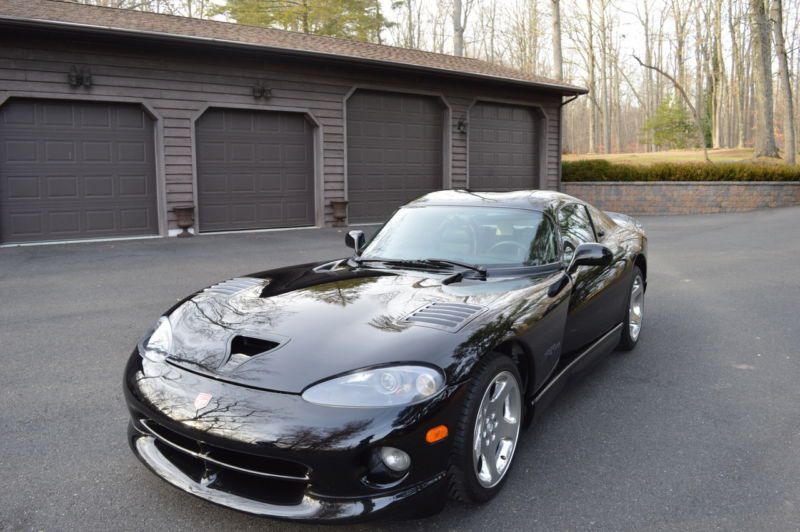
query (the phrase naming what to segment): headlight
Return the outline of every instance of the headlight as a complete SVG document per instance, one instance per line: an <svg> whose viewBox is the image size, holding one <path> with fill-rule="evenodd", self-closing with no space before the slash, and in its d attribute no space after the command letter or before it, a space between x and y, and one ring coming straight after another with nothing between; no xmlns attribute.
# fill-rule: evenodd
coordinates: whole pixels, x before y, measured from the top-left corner
<svg viewBox="0 0 800 532"><path fill-rule="evenodd" d="M363 370L331 379L312 386L303 392L302 397L309 402L321 405L343 407L375 407L417 404L433 397L444 389L444 378L440 371L424 366L404 365Z"/></svg>
<svg viewBox="0 0 800 532"><path fill-rule="evenodd" d="M166 316L162 316L156 323L148 334L142 340L138 345L139 354L143 357L154 362L161 362L171 353L173 336L171 326L169 320Z"/></svg>

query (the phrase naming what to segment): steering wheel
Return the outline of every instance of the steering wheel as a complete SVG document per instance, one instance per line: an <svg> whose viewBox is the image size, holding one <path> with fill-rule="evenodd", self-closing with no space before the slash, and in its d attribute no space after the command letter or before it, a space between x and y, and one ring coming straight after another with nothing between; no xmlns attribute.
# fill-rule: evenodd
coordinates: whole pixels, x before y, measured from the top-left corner
<svg viewBox="0 0 800 532"><path fill-rule="evenodd" d="M497 243L491 246L487 251L490 255L497 250L505 248L510 249L513 253L513 258L520 259L521 261L525 259L528 252L527 248L523 245L515 241L506 240ZM502 252L499 254L508 256L508 254Z"/></svg>

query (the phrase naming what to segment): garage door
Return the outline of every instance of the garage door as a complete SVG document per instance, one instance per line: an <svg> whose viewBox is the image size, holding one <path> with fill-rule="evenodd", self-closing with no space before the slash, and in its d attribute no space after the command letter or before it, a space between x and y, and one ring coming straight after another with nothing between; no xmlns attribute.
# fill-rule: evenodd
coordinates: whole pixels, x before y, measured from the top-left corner
<svg viewBox="0 0 800 532"><path fill-rule="evenodd" d="M373 91L358 91L347 100L347 117L348 217L350 223L362 223L381 222L400 205L429 192L442 188L442 133L443 111L437 99L432 97Z"/></svg>
<svg viewBox="0 0 800 532"><path fill-rule="evenodd" d="M0 107L0 242L11 243L156 234L158 230L153 132L153 123L138 105L14 99Z"/></svg>
<svg viewBox="0 0 800 532"><path fill-rule="evenodd" d="M536 133L536 120L530 108L482 102L471 107L469 119L469 188L473 190L509 190L538 188L538 165Z"/></svg>
<svg viewBox="0 0 800 532"><path fill-rule="evenodd" d="M216 231L305 226L314 224L314 163L312 126L301 113L213 109L206 112L196 123L199 231Z"/></svg>

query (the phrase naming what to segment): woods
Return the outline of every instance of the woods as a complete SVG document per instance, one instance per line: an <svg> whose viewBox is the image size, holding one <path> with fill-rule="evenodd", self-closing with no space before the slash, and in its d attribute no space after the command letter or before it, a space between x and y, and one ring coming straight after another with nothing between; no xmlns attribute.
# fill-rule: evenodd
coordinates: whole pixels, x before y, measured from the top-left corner
<svg viewBox="0 0 800 532"><path fill-rule="evenodd" d="M86 3L237 22L425 50L487 60L588 88L589 94L564 108L565 131L564 150L573 153L651 152L675 147L716 148L753 147L755 157L780 157L792 165L796 160L796 130L800 117L794 97L800 78L800 2L776 0L79 0ZM685 127L687 115L692 127Z"/></svg>

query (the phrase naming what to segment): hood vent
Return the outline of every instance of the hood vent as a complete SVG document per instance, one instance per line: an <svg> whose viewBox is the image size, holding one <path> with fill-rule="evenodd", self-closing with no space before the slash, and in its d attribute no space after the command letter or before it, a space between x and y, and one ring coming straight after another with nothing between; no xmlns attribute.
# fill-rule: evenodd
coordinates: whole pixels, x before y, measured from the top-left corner
<svg viewBox="0 0 800 532"><path fill-rule="evenodd" d="M220 370L224 372L228 372L233 370L252 357L272 350L276 348L280 345L278 342L246 336L237 335L232 339L230 349L230 355L227 361Z"/></svg>
<svg viewBox="0 0 800 532"><path fill-rule="evenodd" d="M249 277L241 277L224 281L220 283L211 286L203 290L204 293L220 294L223 295L230 296L247 289L263 284L265 280Z"/></svg>
<svg viewBox="0 0 800 532"><path fill-rule="evenodd" d="M446 303L436 302L425 306L406 317L404 321L454 332L458 330L484 310L478 306L460 303Z"/></svg>

